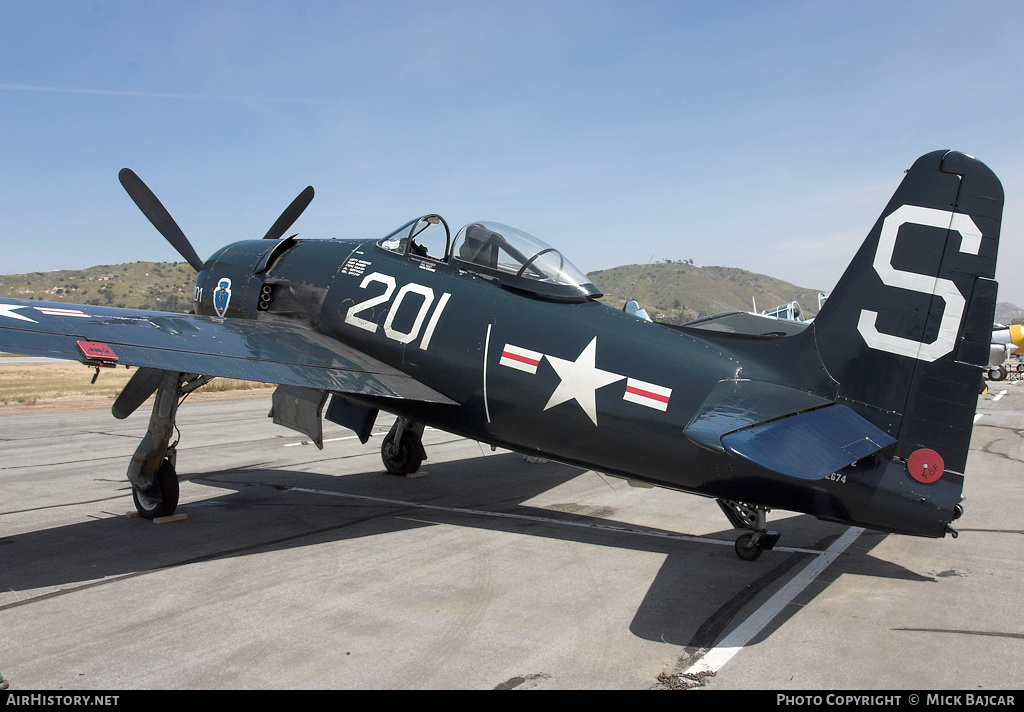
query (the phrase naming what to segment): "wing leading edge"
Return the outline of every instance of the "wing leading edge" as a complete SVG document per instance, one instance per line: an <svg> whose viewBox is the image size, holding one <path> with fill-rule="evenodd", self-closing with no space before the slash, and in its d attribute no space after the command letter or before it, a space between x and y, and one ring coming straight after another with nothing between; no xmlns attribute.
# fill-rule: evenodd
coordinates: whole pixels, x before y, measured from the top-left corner
<svg viewBox="0 0 1024 712"><path fill-rule="evenodd" d="M0 351L81 361L87 361L77 342L86 341L107 345L115 353L118 364L311 388L326 391L445 404L456 402L392 367L342 343L310 329L287 322L245 320L85 305L5 299L0 300Z"/></svg>

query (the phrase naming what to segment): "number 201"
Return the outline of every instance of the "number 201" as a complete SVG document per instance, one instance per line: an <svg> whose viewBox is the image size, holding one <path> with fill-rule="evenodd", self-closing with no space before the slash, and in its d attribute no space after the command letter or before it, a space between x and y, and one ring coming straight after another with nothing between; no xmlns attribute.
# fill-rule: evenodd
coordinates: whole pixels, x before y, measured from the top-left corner
<svg viewBox="0 0 1024 712"><path fill-rule="evenodd" d="M410 343L419 337L422 331L423 338L418 346L424 351L428 348L438 321L452 294L446 292L442 294L431 315L430 311L435 299L434 291L429 287L415 283L408 283L399 289L395 296L383 325L384 334L389 338L403 344ZM356 315L380 305L390 302L397 286L394 277L381 273L375 272L365 276L360 285L360 289L365 289L373 282L383 284L385 288L382 294L360 302L350 307L346 313L345 322L370 332L376 332L379 324ZM407 333L395 328L393 323L403 301L410 293L422 296L422 302L412 325Z"/></svg>

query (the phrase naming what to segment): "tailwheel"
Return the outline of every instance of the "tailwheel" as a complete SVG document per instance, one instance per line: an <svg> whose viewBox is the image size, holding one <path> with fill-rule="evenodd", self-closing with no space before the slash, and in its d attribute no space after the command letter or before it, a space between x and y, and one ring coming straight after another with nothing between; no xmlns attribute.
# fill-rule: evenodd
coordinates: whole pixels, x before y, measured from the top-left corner
<svg viewBox="0 0 1024 712"><path fill-rule="evenodd" d="M734 550L738 557L745 561L756 561L764 551L773 549L780 537L780 533L763 530L750 532L739 536L734 545Z"/></svg>
<svg viewBox="0 0 1024 712"><path fill-rule="evenodd" d="M753 561L759 558L763 552L763 550L754 539L754 533L747 533L738 537L734 545L735 552L740 559L747 561Z"/></svg>
<svg viewBox="0 0 1024 712"><path fill-rule="evenodd" d="M764 551L773 549L780 537L780 533L767 530L766 521L767 514L770 510L766 506L744 503L739 501L718 499L718 503L734 528L752 530L739 536L734 545L735 552L739 558L745 561L756 561Z"/></svg>
<svg viewBox="0 0 1024 712"><path fill-rule="evenodd" d="M176 509L179 498L179 484L175 469L170 459L164 459L156 475L155 482L157 493L144 494L140 489L134 486L132 488L133 501L140 516L150 520L171 515Z"/></svg>
<svg viewBox="0 0 1024 712"><path fill-rule="evenodd" d="M382 459L386 469L389 473L403 476L411 474L417 471L425 458L425 452L422 444L421 435L424 425L414 423L403 418L399 418L384 439L381 448Z"/></svg>

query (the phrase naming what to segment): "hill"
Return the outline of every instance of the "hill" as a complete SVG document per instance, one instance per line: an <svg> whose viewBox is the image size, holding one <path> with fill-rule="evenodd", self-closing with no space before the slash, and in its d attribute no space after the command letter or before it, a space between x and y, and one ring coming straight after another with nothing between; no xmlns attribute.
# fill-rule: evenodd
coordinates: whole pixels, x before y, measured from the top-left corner
<svg viewBox="0 0 1024 712"><path fill-rule="evenodd" d="M806 316L813 316L818 310L817 297L819 290L801 287L770 277L736 268L715 266L699 267L689 262L667 260L647 265L629 265L593 272L587 276L605 293L600 301L619 308L630 298L635 299L655 320L676 323L728 310L752 311L754 304L759 312L793 301L799 302Z"/></svg>
<svg viewBox="0 0 1024 712"><path fill-rule="evenodd" d="M687 261L665 260L648 265L628 265L592 272L587 276L605 293L601 301L620 309L629 298L635 299L654 319L676 323L727 310L751 310L755 302L759 311L797 300L808 317L816 314L818 289L804 288L768 276L734 268L716 266L698 267ZM0 276L0 296L16 298L180 312L191 311L195 273L186 262L135 262L126 264L96 266L81 270L67 270ZM995 319L1002 323L1024 323L1024 310L1009 302L999 302Z"/></svg>
<svg viewBox="0 0 1024 712"><path fill-rule="evenodd" d="M102 265L80 270L65 270L14 275L0 275L0 296L15 298L179 312L191 311L195 271L186 263L136 262L117 265Z"/></svg>
<svg viewBox="0 0 1024 712"><path fill-rule="evenodd" d="M1024 323L1024 310L1014 304L1007 302L998 302L996 307L995 320L1000 323L1007 324L1015 323L1017 324Z"/></svg>

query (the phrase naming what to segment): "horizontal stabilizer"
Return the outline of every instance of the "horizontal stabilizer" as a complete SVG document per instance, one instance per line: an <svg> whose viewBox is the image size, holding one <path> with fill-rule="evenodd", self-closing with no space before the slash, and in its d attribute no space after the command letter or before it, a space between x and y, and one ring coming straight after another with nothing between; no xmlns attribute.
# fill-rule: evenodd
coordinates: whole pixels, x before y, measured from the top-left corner
<svg viewBox="0 0 1024 712"><path fill-rule="evenodd" d="M718 383L684 432L689 439L700 446L719 452L726 452L766 469L788 476L808 480L820 479L894 443L896 440L848 408L803 391L765 382L746 380L725 380Z"/></svg>
<svg viewBox="0 0 1024 712"><path fill-rule="evenodd" d="M894 438L877 428L846 406L834 405L736 431L724 436L721 441L727 452L766 469L791 477L807 480L821 479L896 442Z"/></svg>
<svg viewBox="0 0 1024 712"><path fill-rule="evenodd" d="M831 401L799 390L770 383L748 380L723 380L716 385L683 433L697 445L719 452L724 452L722 438L729 433L758 424L828 405Z"/></svg>

